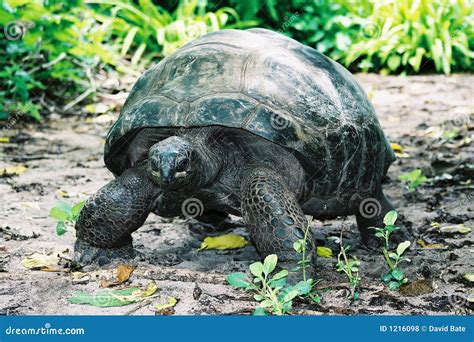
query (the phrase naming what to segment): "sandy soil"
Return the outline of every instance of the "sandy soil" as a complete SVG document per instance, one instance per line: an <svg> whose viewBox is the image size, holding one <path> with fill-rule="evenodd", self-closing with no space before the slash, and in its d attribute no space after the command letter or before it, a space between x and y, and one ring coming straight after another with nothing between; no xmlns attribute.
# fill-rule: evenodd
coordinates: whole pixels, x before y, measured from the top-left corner
<svg viewBox="0 0 474 342"><path fill-rule="evenodd" d="M195 251L206 234L198 223L178 219L171 221L151 215L144 226L134 235L136 249L144 256L127 284L143 285L155 279L160 297L123 307L107 308L70 304L66 300L75 290L98 291L100 279L112 279L114 269L85 270L79 279L69 272L43 272L26 269L20 264L26 255L36 251L69 250L71 255L74 241L73 230L60 237L55 234L55 223L48 215L50 208L60 199L73 204L85 198L112 179L102 160L104 138L110 122L104 118L89 120L74 118L63 119L55 116L42 124L28 125L17 123L1 132L10 139L10 143L0 143L1 155L0 168L25 164L28 170L20 175L0 178L0 315L61 314L154 314L150 306L174 296L179 300L174 309L175 314L197 315L210 314L250 314L256 304L250 295L225 284L225 275L235 271L245 271L250 263L259 258L252 244L239 250L221 251ZM466 273L474 273L472 232L462 234L433 228L430 224L435 221L443 226L461 224L473 228L473 150L472 141L473 91L474 77L469 75L400 77L387 77L372 75L357 75L371 97L385 131L390 140L403 146L405 156L398 159L390 169L384 187L386 193L400 213L402 226L412 233L412 245L407 253L412 262L403 266L409 279L417 285L400 292L387 290L379 278L387 270L381 253L361 246L354 217L323 222L313 221L313 228L318 244L330 247L337 256L338 245L327 238L339 236L343 221L346 231L345 242L353 245L353 252L361 261L362 283L359 302L353 303L347 299L347 280L334 270L335 258L318 258L318 265L322 300L321 305L296 302L294 313L320 315L333 314L356 315L401 314L472 314L473 283L463 278ZM410 193L398 178L400 174L420 167L431 181ZM235 218L236 227L230 230L248 237L240 218ZM429 244L442 244L445 249L426 249L415 242L420 239ZM452 139L444 142L440 134L458 130ZM110 114L110 120L117 116L115 112Z"/></svg>

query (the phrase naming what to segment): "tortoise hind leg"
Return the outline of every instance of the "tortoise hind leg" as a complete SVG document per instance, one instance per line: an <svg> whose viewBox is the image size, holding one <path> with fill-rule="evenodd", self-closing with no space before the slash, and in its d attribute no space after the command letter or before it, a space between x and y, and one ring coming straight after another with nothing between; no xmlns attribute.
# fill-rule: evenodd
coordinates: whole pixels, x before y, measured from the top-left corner
<svg viewBox="0 0 474 342"><path fill-rule="evenodd" d="M293 193L289 191L282 177L276 172L267 168L260 167L252 170L244 176L241 186L241 193L242 213L244 220L248 226L252 238L260 255L264 257L270 254L277 254L280 261L279 266L291 270L298 266L298 262L302 256L294 250L293 243L304 238L304 232L307 228L307 221L301 208ZM314 276L315 270L314 266L315 256L311 230L308 234L306 250L307 256L310 262L306 270L308 278ZM302 279L302 272L290 272L289 282L295 282Z"/></svg>
<svg viewBox="0 0 474 342"><path fill-rule="evenodd" d="M154 204L154 200L158 194L158 190L148 177L145 168L137 167L125 171L121 176L106 185L88 199L76 223L75 259L83 264L97 263L101 266L116 258L128 259L134 256L131 233L143 225Z"/></svg>
<svg viewBox="0 0 474 342"><path fill-rule="evenodd" d="M374 237L374 232L368 228L371 227L384 227L383 220L386 213L395 209L383 192L380 185L372 197L366 198L361 201L359 205L359 211L356 217L357 224L363 244L370 245Z"/></svg>

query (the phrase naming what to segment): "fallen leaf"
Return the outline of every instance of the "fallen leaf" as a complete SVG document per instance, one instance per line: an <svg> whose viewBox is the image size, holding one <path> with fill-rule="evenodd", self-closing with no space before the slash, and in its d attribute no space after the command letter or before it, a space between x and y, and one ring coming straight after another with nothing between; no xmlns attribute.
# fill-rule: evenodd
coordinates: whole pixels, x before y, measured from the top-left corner
<svg viewBox="0 0 474 342"><path fill-rule="evenodd" d="M442 244L436 243L438 244L429 244L424 241L425 240L419 239L418 238L417 243L421 248L426 249L445 249L448 247Z"/></svg>
<svg viewBox="0 0 474 342"><path fill-rule="evenodd" d="M403 147L397 143L391 143L391 147L394 152L403 153Z"/></svg>
<svg viewBox="0 0 474 342"><path fill-rule="evenodd" d="M470 273L466 273L465 275L464 273L464 278L470 282L474 282L474 274Z"/></svg>
<svg viewBox="0 0 474 342"><path fill-rule="evenodd" d="M86 105L85 108L86 111L93 114L103 114L109 111L110 109L110 107L103 103L98 102L100 103ZM89 120L89 118L85 121Z"/></svg>
<svg viewBox="0 0 474 342"><path fill-rule="evenodd" d="M61 259L65 259L65 255L68 251L68 250L61 252L57 251L49 253L40 253L36 252L28 256L21 262L24 267L29 269L50 272L60 271L65 269L60 265Z"/></svg>
<svg viewBox="0 0 474 342"><path fill-rule="evenodd" d="M136 266L120 264L117 268L116 275L116 281L110 282L105 281L107 280L102 280L100 284L101 287L106 288L114 286L119 285L127 281L130 277Z"/></svg>
<svg viewBox="0 0 474 342"><path fill-rule="evenodd" d="M199 251L206 249L212 249L223 250L241 248L247 245L247 240L243 237L239 235L235 234L226 234L221 236L211 237L206 237L198 250Z"/></svg>
<svg viewBox="0 0 474 342"><path fill-rule="evenodd" d="M456 224L454 225L437 225L439 226L433 225L433 226L437 227L441 233L448 234L455 234L457 233L462 234L466 234L470 232L471 232L471 228L466 227L464 224Z"/></svg>
<svg viewBox="0 0 474 342"><path fill-rule="evenodd" d="M432 281L427 279L421 279L410 283L401 285L399 290L402 295L410 297L413 296L417 296L432 293L434 290L432 283Z"/></svg>
<svg viewBox="0 0 474 342"><path fill-rule="evenodd" d="M157 304L154 308L158 311L160 311L174 307L177 303L177 299L174 297L168 297L167 303L163 304Z"/></svg>
<svg viewBox="0 0 474 342"><path fill-rule="evenodd" d="M331 258L333 257L333 253L331 249L327 247L318 246L317 249L317 255L326 258Z"/></svg>
<svg viewBox="0 0 474 342"><path fill-rule="evenodd" d="M0 143L9 143L10 139L9 141L9 137L0 137Z"/></svg>
<svg viewBox="0 0 474 342"><path fill-rule="evenodd" d="M0 176L8 176L19 175L25 172L27 169L25 166L21 165L17 166L13 166L4 168L0 168Z"/></svg>
<svg viewBox="0 0 474 342"><path fill-rule="evenodd" d="M86 304L101 307L105 307L122 306L127 305L141 301L146 298L151 297L155 294L157 287L156 283L153 281L148 284L147 289L142 289L135 287L124 288L122 289L104 290L100 291L95 294L91 294L84 291L77 291L73 293L71 297L68 298L69 303L74 304Z"/></svg>

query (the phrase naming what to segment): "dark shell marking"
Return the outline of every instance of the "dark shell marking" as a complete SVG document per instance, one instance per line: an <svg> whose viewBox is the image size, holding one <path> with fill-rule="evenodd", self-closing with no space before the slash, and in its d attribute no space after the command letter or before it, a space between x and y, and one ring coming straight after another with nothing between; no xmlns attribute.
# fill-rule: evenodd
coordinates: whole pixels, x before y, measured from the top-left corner
<svg viewBox="0 0 474 342"><path fill-rule="evenodd" d="M295 154L306 173L306 198L311 198L303 207L321 208L346 203L355 192L363 197L372 194L395 157L377 119L373 108L364 92L352 75L340 65L314 50L282 35L264 29L226 30L209 34L186 45L145 73L134 86L119 118L108 134L105 149L105 163L114 174L119 175L130 166L127 150L140 147L131 145L134 136L144 127L154 127L162 129L165 137L171 134L169 128L186 128L218 125L231 128L240 128L284 147Z"/></svg>

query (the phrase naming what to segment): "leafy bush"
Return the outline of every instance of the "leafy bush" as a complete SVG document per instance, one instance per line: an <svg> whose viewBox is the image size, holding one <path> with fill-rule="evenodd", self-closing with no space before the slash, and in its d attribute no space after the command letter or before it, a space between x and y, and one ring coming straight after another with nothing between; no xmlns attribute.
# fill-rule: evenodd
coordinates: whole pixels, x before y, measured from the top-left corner
<svg viewBox="0 0 474 342"><path fill-rule="evenodd" d="M247 0L237 7L243 13L257 13L263 25L286 34L301 42L314 47L319 51L340 62L350 69L383 73L418 72L422 69L434 70L448 74L452 71L474 71L472 62L474 41L472 2L468 0L442 0L438 1L388 0L373 1L365 0L294 0L276 6L273 1L255 0Z"/></svg>
<svg viewBox="0 0 474 342"><path fill-rule="evenodd" d="M3 90L0 94L0 119L6 119L12 113L19 115L26 114L40 120L38 100L44 97L67 98L89 86L87 81L87 70L91 70L100 62L112 65L117 65L116 56L104 45L105 33L95 19L97 14L77 0L68 2L56 1L8 0L0 8L0 23L4 28L5 39L0 39L0 52L2 56L0 72Z"/></svg>
<svg viewBox="0 0 474 342"><path fill-rule="evenodd" d="M171 13L156 5L150 0L140 0L137 5L133 0L114 1L110 0L75 0L66 2L54 0L5 0L0 7L0 24L3 28L5 39L0 39L0 52L3 57L0 63L0 76L2 80L0 95L0 120L4 120L13 114L17 117L26 114L40 121L40 107L37 102L46 98L54 98L60 105L64 100L82 93L86 96L94 93L95 88L92 84L93 73L99 68L128 72L133 68L143 68L151 61L170 53L192 39L206 33L228 27L241 27L254 24L240 22L237 12L230 8L222 8L214 12L206 12L207 1L199 0L181 0L175 10Z"/></svg>
<svg viewBox="0 0 474 342"><path fill-rule="evenodd" d="M208 4L206 0L181 0L176 9L171 13L156 5L150 0L141 0L136 4L129 0L116 1L112 0L88 0L88 4L100 4L102 9L106 9L106 20L104 24L111 22L111 30L114 38L113 43L117 50L124 56L133 45L137 47L132 57L132 64L136 64L140 59L143 53L147 53L147 59L151 60L158 52L160 56L166 56L186 43L204 34L226 28L240 28L255 25L255 21L241 22L236 11L229 7L223 7L213 12L206 12Z"/></svg>

